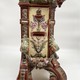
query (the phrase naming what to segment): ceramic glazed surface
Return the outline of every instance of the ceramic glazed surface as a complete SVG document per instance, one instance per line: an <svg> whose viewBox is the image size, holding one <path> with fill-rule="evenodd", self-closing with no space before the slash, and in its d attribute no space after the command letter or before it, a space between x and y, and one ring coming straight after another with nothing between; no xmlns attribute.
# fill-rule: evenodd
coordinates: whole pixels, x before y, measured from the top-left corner
<svg viewBox="0 0 80 80"><path fill-rule="evenodd" d="M31 80L33 79L32 76L31 72L34 68L39 69L43 69L47 70L50 74L50 80L67 80L67 77L64 71L60 66L59 62L56 60L59 58L55 52L59 50L59 46L56 44L54 36L54 32L55 18L55 10L57 6L61 6L64 0L20 0L19 5L20 5L21 13L21 17L20 21L21 27L21 45L20 49L21 53L21 58L20 69L19 74L17 80Z"/></svg>

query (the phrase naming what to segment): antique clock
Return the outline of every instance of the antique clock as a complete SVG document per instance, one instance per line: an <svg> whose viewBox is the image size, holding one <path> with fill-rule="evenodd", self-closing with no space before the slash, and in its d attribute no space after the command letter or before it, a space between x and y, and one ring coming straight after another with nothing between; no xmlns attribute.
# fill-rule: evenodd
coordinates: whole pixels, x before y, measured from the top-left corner
<svg viewBox="0 0 80 80"><path fill-rule="evenodd" d="M19 75L18 74L17 80L32 80L31 72L34 68L39 69L44 69L48 71L49 71L50 75L50 79L48 80L67 80L67 79L66 75L64 71L60 66L60 65L57 60L58 58L57 54L56 53L57 50L59 50L59 48L55 41L54 37L54 33L55 17L55 10L57 6L60 7L61 7L61 6L64 1L65 0L20 0L19 3L20 8L21 12L21 17L20 21L21 27L21 45L20 49L21 53L21 59Z"/></svg>

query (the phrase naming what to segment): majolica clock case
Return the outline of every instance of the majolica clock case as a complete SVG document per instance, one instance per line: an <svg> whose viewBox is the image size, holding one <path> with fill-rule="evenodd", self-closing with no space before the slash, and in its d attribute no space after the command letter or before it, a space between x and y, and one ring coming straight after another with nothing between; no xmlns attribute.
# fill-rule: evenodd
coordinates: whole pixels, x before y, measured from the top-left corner
<svg viewBox="0 0 80 80"><path fill-rule="evenodd" d="M48 80L67 80L67 79L66 75L64 71L60 66L59 62L57 61L58 57L56 53L57 50L59 50L59 46L56 43L54 37L54 33L55 17L55 10L57 6L61 7L61 6L64 1L65 0L20 0L19 4L21 12L21 17L20 21L21 27L21 45L20 49L21 53L21 59L19 75L18 74L17 80L32 80L32 77L31 72L34 68L39 69L44 69L48 71L49 71L50 75L50 79Z"/></svg>

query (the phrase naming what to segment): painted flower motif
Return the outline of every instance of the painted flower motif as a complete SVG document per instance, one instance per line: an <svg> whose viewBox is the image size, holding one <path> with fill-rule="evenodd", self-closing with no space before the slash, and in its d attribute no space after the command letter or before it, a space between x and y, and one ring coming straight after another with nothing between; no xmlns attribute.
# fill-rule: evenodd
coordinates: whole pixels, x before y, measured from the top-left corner
<svg viewBox="0 0 80 80"><path fill-rule="evenodd" d="M30 25L33 30L37 25L37 22L32 22L32 20Z"/></svg>
<svg viewBox="0 0 80 80"><path fill-rule="evenodd" d="M45 17L44 19L45 15L44 14L40 20L40 22L41 22L45 21Z"/></svg>
<svg viewBox="0 0 80 80"><path fill-rule="evenodd" d="M46 22L41 22L41 24L42 28L46 31L47 26L48 26Z"/></svg>
<svg viewBox="0 0 80 80"><path fill-rule="evenodd" d="M38 22L37 18L33 15L33 20L34 22Z"/></svg>

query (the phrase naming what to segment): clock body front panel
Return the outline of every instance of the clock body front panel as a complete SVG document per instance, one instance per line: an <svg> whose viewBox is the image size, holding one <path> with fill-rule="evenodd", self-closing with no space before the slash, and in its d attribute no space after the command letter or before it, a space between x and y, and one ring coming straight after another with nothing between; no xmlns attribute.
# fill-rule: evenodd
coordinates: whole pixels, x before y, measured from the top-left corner
<svg viewBox="0 0 80 80"><path fill-rule="evenodd" d="M49 23L48 25L49 19L49 8L34 7L30 7L29 10L29 55L32 57L43 57L44 58L48 57L48 42L49 28Z"/></svg>

